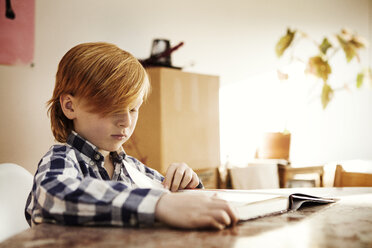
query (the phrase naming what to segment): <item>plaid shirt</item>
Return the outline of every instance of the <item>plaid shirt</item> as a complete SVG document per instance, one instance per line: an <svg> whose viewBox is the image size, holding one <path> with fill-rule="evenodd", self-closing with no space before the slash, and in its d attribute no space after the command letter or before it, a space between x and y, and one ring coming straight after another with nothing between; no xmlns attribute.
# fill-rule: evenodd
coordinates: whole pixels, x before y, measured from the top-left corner
<svg viewBox="0 0 372 248"><path fill-rule="evenodd" d="M26 204L25 214L29 225L47 222L74 225L96 225L129 226L149 225L153 224L155 219L154 215L156 204L162 194L170 192L166 189L144 188L137 187L125 168L124 163L129 163L152 180L161 182L165 179L160 173L147 167L136 159L125 154L124 149L120 153L114 152L110 153L114 168L114 173L111 180L103 166L104 158L95 146L84 139L73 131L65 144L52 146L39 163L34 179L33 187ZM198 187L203 187L201 182Z"/></svg>

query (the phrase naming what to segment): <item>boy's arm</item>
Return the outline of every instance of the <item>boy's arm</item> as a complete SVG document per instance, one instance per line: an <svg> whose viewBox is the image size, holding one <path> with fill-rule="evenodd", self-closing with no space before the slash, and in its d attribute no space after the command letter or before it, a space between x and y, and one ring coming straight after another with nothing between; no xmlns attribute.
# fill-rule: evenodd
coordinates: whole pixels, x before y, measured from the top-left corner
<svg viewBox="0 0 372 248"><path fill-rule="evenodd" d="M90 177L82 177L78 165L73 161L64 155L52 155L42 160L35 178L33 190L33 197L32 220L36 223L49 221L72 225L105 225L134 226L144 224L152 224L155 219L155 208L158 200L167 191L160 189L134 189L128 188L125 184L120 182L104 181Z"/></svg>

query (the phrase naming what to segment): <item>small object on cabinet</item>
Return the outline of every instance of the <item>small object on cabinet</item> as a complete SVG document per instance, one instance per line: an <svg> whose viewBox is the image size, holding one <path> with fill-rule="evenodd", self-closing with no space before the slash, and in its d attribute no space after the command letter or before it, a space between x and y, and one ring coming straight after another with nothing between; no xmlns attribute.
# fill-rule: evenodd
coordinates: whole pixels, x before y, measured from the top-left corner
<svg viewBox="0 0 372 248"><path fill-rule="evenodd" d="M171 58L171 54L185 44L183 43L185 42L181 42L177 45L173 47L170 46L170 41L165 39L155 39L153 42L151 54L149 58L143 60L139 60L144 67L148 67L161 66L178 69L182 69L180 67L176 67L172 65Z"/></svg>

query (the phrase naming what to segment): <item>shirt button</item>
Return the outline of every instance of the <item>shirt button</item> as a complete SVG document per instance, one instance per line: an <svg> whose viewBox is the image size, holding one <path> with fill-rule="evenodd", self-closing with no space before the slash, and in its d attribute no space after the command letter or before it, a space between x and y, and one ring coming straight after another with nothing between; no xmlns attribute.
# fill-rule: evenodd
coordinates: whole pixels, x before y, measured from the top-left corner
<svg viewBox="0 0 372 248"><path fill-rule="evenodd" d="M94 158L96 159L94 160L99 160L100 159L100 155L99 154L95 154Z"/></svg>
<svg viewBox="0 0 372 248"><path fill-rule="evenodd" d="M89 163L91 166L95 165L95 162L94 161L90 161Z"/></svg>

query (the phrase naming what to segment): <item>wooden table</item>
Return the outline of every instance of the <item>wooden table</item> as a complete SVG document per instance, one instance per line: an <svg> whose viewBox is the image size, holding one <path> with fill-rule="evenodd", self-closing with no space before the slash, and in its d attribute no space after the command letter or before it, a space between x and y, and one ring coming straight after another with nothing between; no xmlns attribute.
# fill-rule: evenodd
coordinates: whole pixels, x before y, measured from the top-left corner
<svg viewBox="0 0 372 248"><path fill-rule="evenodd" d="M233 228L220 231L202 230L195 230L191 231L171 229L163 226L142 229L130 228L88 227L76 227L45 224L36 226L6 240L0 244L0 248L10 248L14 247L21 248L45 248L49 247L53 248L64 247L72 248L83 247L139 247L144 248L151 247L207 247L233 247L237 248L242 247L333 247L337 248L348 247L372 247L372 187L370 188L315 188L283 189L273 190L277 192L297 192L310 193L323 196L327 195L336 196L341 200L333 204L304 208L298 211L258 219L240 224Z"/></svg>

